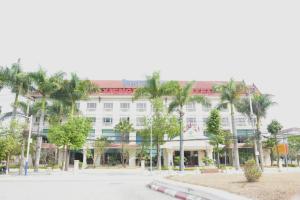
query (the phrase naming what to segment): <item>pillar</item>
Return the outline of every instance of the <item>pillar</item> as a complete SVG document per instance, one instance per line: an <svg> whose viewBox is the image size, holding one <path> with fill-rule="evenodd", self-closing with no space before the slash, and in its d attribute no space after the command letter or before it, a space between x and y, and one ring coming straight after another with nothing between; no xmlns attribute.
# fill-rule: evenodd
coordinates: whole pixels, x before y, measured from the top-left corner
<svg viewBox="0 0 300 200"><path fill-rule="evenodd" d="M129 149L129 167L136 167L136 149Z"/></svg>
<svg viewBox="0 0 300 200"><path fill-rule="evenodd" d="M269 149L263 149L264 164L266 166L271 166L271 155L270 157L271 150Z"/></svg>
<svg viewBox="0 0 300 200"><path fill-rule="evenodd" d="M173 152L175 151L168 149L163 149L163 163L164 167L169 168L167 169L172 169L173 165L174 167L173 160Z"/></svg>
<svg viewBox="0 0 300 200"><path fill-rule="evenodd" d="M202 160L205 156L205 152L201 150L199 150L198 153L198 166L203 166L204 164Z"/></svg>
<svg viewBox="0 0 300 200"><path fill-rule="evenodd" d="M85 169L87 165L87 148L85 147L83 147L83 158L82 169Z"/></svg>
<svg viewBox="0 0 300 200"><path fill-rule="evenodd" d="M98 167L100 167L101 163L101 155L97 155L96 154L95 159L94 163L95 161L95 166Z"/></svg>
<svg viewBox="0 0 300 200"><path fill-rule="evenodd" d="M64 159L64 149L62 148L60 148L58 152L58 165L61 166L62 166Z"/></svg>

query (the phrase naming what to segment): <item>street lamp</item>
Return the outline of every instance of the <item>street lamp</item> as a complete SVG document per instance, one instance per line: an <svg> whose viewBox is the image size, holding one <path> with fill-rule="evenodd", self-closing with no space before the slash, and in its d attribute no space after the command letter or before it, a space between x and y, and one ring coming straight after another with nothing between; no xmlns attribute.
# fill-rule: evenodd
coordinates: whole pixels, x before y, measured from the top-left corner
<svg viewBox="0 0 300 200"><path fill-rule="evenodd" d="M28 174L28 167L29 153L31 140L30 142L31 138L32 126L32 114L30 117L26 116L25 117L30 119L29 126L29 131L27 145L26 159L25 164L25 176L29 175Z"/></svg>
<svg viewBox="0 0 300 200"><path fill-rule="evenodd" d="M32 120L33 116L31 115L32 116L27 116L22 114L18 114L18 115L27 119L29 119L29 131L28 135L27 148L26 156L25 165L25 175L28 175L28 166L29 154L29 150L31 141L29 140L31 140L32 126Z"/></svg>

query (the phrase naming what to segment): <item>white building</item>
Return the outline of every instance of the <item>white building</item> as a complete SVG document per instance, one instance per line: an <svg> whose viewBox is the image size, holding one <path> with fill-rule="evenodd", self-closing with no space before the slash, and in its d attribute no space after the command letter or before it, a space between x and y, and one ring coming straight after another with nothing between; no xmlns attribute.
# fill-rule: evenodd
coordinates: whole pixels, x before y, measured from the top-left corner
<svg viewBox="0 0 300 200"><path fill-rule="evenodd" d="M114 80L92 81L101 88L101 92L90 96L88 100L81 101L77 103L77 107L83 115L92 119L94 123L88 139L92 140L98 137L106 137L114 142L110 147L111 151L120 149L119 138L119 134L114 132L114 127L121 119L128 118L136 130L143 128L144 117L150 116L151 110L150 102L146 99L142 99L134 101L132 99L135 88L143 86L146 82L142 81ZM204 95L210 99L212 106L210 107L206 107L196 103L186 105L184 119L184 127L192 127L197 130L197 134L205 135L205 123L209 115L210 110L220 102L219 95L213 92L212 87L213 85L222 83L223 82L201 81L195 82L192 94L195 95ZM240 154L245 153L251 155L252 147L243 148L245 141L252 132L251 122L245 116L236 112L235 117L238 135L238 140L240 144ZM135 132L129 134L128 142L129 156L129 166L135 166L136 162L136 150L139 146L140 141ZM221 109L222 121L222 125L224 129L231 130L231 121L229 109ZM170 99L166 97L165 102L166 104L170 103ZM35 129L37 129L38 120L36 120ZM47 127L45 127L44 133L47 134ZM172 155L176 154L173 150ZM92 146L87 147L92 149Z"/></svg>

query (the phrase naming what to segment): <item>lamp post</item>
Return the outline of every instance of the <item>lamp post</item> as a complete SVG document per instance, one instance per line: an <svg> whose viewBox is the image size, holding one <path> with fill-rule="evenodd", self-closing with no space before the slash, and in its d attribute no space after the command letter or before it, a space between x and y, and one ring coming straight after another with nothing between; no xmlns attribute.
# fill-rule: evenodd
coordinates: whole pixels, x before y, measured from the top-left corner
<svg viewBox="0 0 300 200"><path fill-rule="evenodd" d="M29 126L29 131L27 145L26 159L25 164L25 176L29 175L28 174L28 167L29 153L31 140L30 142L31 138L32 126L32 114L29 118L30 119ZM29 117L27 116L23 116L27 118Z"/></svg>

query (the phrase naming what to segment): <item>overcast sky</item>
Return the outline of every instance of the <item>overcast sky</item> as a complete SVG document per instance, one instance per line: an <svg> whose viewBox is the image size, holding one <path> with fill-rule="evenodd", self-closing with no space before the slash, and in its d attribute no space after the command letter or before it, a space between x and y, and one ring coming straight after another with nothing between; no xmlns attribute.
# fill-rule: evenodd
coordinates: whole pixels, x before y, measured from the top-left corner
<svg viewBox="0 0 300 200"><path fill-rule="evenodd" d="M263 93L269 93L275 95L274 100L279 104L272 108L268 115L267 122L274 118L282 122L286 128L300 125L299 109L300 97L300 81L299 77L300 55L300 1L241 1L201 1L153 0L149 1L137 0L78 1L74 0L19 0L0 0L0 65L8 66L20 57L25 70L34 70L41 66L51 72L62 70L66 72L77 72L81 77L93 79L141 79L155 70L161 71L162 79L193 80L227 80L231 77L237 80L244 80L248 83L255 83ZM0 105L8 102L4 90L0 96Z"/></svg>

